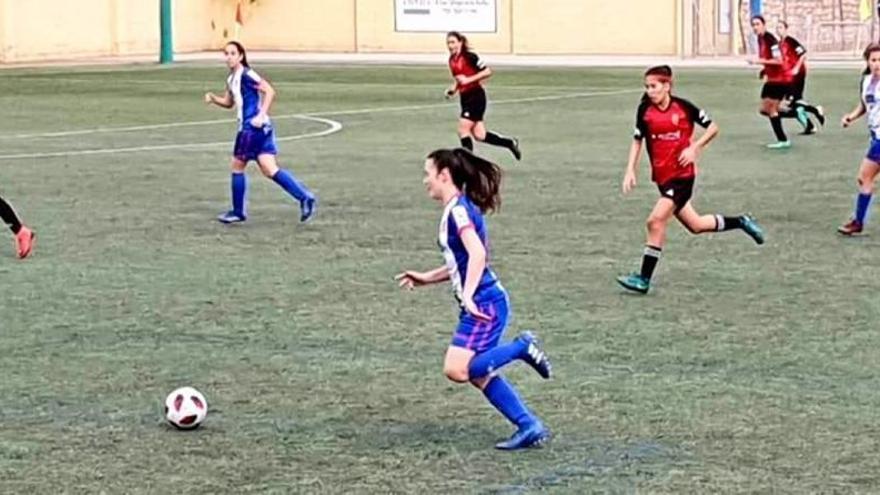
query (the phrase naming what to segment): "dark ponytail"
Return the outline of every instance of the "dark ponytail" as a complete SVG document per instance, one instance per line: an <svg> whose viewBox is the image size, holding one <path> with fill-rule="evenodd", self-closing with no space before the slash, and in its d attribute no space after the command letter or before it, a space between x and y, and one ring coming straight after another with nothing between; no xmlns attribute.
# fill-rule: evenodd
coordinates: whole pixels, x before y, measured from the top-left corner
<svg viewBox="0 0 880 495"><path fill-rule="evenodd" d="M229 41L226 46L232 45L236 47L238 52L241 54L242 58L241 64L245 67L250 68L247 58L247 54L245 49L241 43L237 41Z"/></svg>
<svg viewBox="0 0 880 495"><path fill-rule="evenodd" d="M500 188L502 173L500 166L477 156L462 147L454 149L439 149L430 153L427 158L432 160L438 172L448 169L453 182L483 213L495 211L499 208L501 203Z"/></svg>
<svg viewBox="0 0 880 495"><path fill-rule="evenodd" d="M455 38L462 43L461 53L466 53L470 52L470 45L468 39L465 35L460 32L456 31L451 31L447 33L447 40L450 36Z"/></svg>
<svg viewBox="0 0 880 495"><path fill-rule="evenodd" d="M875 42L871 42L865 49L863 53L863 57L866 62L866 67L864 71L863 70L863 75L867 75L871 73L870 66L868 62L872 53L880 52L880 44Z"/></svg>

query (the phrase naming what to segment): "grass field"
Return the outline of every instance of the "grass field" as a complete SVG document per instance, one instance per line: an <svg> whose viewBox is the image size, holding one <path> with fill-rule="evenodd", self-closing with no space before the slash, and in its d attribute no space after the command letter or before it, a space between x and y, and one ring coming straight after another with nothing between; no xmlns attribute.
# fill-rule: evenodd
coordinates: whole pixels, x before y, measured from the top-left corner
<svg viewBox="0 0 880 495"><path fill-rule="evenodd" d="M817 137L796 137L793 150L769 153L770 127L756 112L759 83L752 71L680 71L676 91L706 108L722 128L720 137L703 156L696 206L700 212L754 213L768 232L768 243L760 248L740 232L694 237L674 225L649 297L623 294L613 277L637 268L644 238L643 223L657 195L643 168L638 189L626 199L619 192L641 81L640 70L572 69L499 69L490 84L489 127L521 137L525 160L515 164L505 151L478 145L478 151L501 162L507 171L502 212L490 218L494 265L512 296L515 331L535 326L554 362L555 379L543 383L520 364L507 373L557 436L546 449L510 454L490 447L512 431L474 390L444 380L441 360L457 317L447 286L412 293L398 292L391 276L403 268L433 268L442 262L435 240L440 208L426 197L421 181L422 157L433 148L456 145L456 104L441 99L448 77L444 67L258 67L279 89L276 116L308 113L343 124L341 131L324 137L281 142L281 160L322 197L318 218L308 226L298 224L298 209L275 184L250 169L250 221L229 229L213 219L228 207L228 145L105 153L109 149L232 141L232 121L173 127L164 124L232 118L201 103L204 90L221 90L226 70L219 64L208 66L4 70L0 79L0 189L40 235L34 258L19 263L10 244L0 243L0 493L558 493L839 493L880 491L877 299L879 226L862 238L842 239L833 231L851 212L855 172L867 141L863 122L844 132L836 122L857 100L858 71L813 71L807 94L830 110L829 126ZM171 389L188 383L204 391L212 409L202 430L181 434L163 425L160 403ZM328 124L290 117L275 121L279 138L322 132ZM48 133L157 124L149 129L33 136Z"/></svg>

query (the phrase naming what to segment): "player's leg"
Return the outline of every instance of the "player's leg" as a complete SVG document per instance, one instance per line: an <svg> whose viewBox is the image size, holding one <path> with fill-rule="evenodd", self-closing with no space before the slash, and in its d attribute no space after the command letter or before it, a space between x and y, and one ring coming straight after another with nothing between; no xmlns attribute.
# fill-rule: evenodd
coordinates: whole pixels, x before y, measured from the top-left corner
<svg viewBox="0 0 880 495"><path fill-rule="evenodd" d="M517 160L521 160L522 154L519 145L519 140L514 137L509 137L487 130L484 121L475 122L473 133L474 137L479 141L495 146L508 148Z"/></svg>
<svg viewBox="0 0 880 495"><path fill-rule="evenodd" d="M648 292L652 276L660 257L665 243L667 226L670 219L674 216L676 205L672 196L675 194L671 187L667 188L668 194L662 190L668 186L661 186L661 191L664 195L656 203L646 222L647 238L640 271L626 276L618 277L617 282L626 289L644 294Z"/></svg>
<svg viewBox="0 0 880 495"><path fill-rule="evenodd" d="M496 300L479 303L480 311L490 316L490 321L479 321L467 313L463 313L444 362L444 373L452 380L458 382L469 381L482 391L488 402L517 427L517 432L509 439L496 445L498 449L511 450L533 446L545 441L550 434L537 417L530 412L516 390L499 372L501 368L515 360L521 359L527 362L540 372L546 371L542 376L549 377L550 369L549 362L531 332L525 332L511 342L501 345L497 345L506 328L509 312L506 296Z"/></svg>
<svg viewBox="0 0 880 495"><path fill-rule="evenodd" d="M874 189L875 178L880 170L880 142L873 141L869 150L868 155L861 163L858 175L858 193L856 197L854 212L852 217L849 222L838 228L839 233L845 235L854 235L862 232L866 221Z"/></svg>
<svg viewBox="0 0 880 495"><path fill-rule="evenodd" d="M23 224L12 206L0 196L0 219L9 226L15 237L17 252L18 256L22 259L27 257L31 252L35 243L35 233Z"/></svg>
<svg viewBox="0 0 880 495"><path fill-rule="evenodd" d="M305 185L298 181L294 174L288 170L278 167L275 153L265 152L256 157L260 169L264 176L271 179L283 189L291 196L299 202L301 210L301 221L305 222L311 219L315 213L316 205L316 197Z"/></svg>
<svg viewBox="0 0 880 495"><path fill-rule="evenodd" d="M795 82L795 91L793 100L797 110L802 113L810 113L816 118L821 126L824 126L826 118L825 119L824 109L819 105L813 105L804 98L806 75L804 75Z"/></svg>
<svg viewBox="0 0 880 495"><path fill-rule="evenodd" d="M700 215L694 208L690 200L676 213L676 217L683 226L693 234L697 234L709 232L721 232L739 229L744 231L748 235L758 244L764 244L764 234L762 229L752 217L748 215L731 216L713 215Z"/></svg>
<svg viewBox="0 0 880 495"><path fill-rule="evenodd" d="M231 191L232 209L218 217L218 221L228 224L242 222L246 220L245 201L247 186L247 180L245 172L247 161L246 157L242 154L236 153L231 162Z"/></svg>
<svg viewBox="0 0 880 495"><path fill-rule="evenodd" d="M779 104L782 97L780 85L766 84L765 91L762 95L761 109L761 113L767 116L770 121L773 132L777 139L777 143L768 144L767 147L773 149L781 149L790 147L790 142L787 137L784 130L781 117L779 115Z"/></svg>
<svg viewBox="0 0 880 495"><path fill-rule="evenodd" d="M468 366L468 375L471 381L481 379L499 370L508 364L516 360L521 360L530 365L542 378L549 379L551 374L551 365L549 359L541 347L539 342L532 332L528 331L523 332L510 342L500 345L498 343L506 328L509 312L509 303L506 295L495 300L478 303L480 310L491 318L490 322L474 321L470 324L475 328L468 340L464 341L464 345L478 352ZM469 315L465 315L464 319L470 319Z"/></svg>
<svg viewBox="0 0 880 495"><path fill-rule="evenodd" d="M460 139L461 147L473 151L474 147L473 142L473 130L475 122L467 118L461 117L458 122L458 135Z"/></svg>

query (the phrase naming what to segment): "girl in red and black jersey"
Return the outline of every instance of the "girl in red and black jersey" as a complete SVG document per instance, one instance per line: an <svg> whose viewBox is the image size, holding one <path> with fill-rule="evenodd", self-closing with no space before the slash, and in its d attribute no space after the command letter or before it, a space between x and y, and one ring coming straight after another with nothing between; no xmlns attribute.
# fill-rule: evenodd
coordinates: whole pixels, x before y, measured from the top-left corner
<svg viewBox="0 0 880 495"><path fill-rule="evenodd" d="M806 58L806 48L796 39L788 34L788 23L781 19L777 24L777 31L784 64L783 68L788 72L791 79L790 91L785 98L787 109L779 111L782 118L796 118L804 127L804 134L814 134L815 126L807 114L812 114L820 124L824 126L825 120L824 109L820 106L815 106L804 99L804 93L807 73Z"/></svg>
<svg viewBox="0 0 880 495"><path fill-rule="evenodd" d="M461 112L458 127L458 132L462 147L473 150L473 138L485 143L509 149L517 160L521 160L521 153L518 139L504 136L487 130L484 121L484 117L487 104L487 98L481 82L492 75L491 69L484 64L477 54L471 51L466 37L459 32L453 31L447 34L447 46L450 53L449 66L454 80L452 85L446 91L447 98L453 97L457 92L460 96Z"/></svg>
<svg viewBox="0 0 880 495"><path fill-rule="evenodd" d="M691 202L696 172L696 162L701 152L717 135L718 127L705 112L686 100L672 95L672 69L666 65L649 68L645 74L645 93L637 111L635 131L622 188L624 194L629 193L636 184L637 169L644 140L647 147L653 178L661 194L647 220L647 240L640 272L618 277L618 283L627 289L642 293L648 293L651 278L666 240L667 223L674 217L693 234L741 229L758 244L764 243L764 232L751 216L698 215ZM692 144L691 139L696 124L707 130Z"/></svg>
<svg viewBox="0 0 880 495"><path fill-rule="evenodd" d="M766 147L773 149L783 149L790 148L791 144L783 128L782 119L779 113L780 102L791 92L791 73L785 70L781 47L776 37L766 29L766 23L761 15L752 16L751 25L758 41L758 56L749 60L749 63L764 65L761 74L765 81L761 94L761 104L758 112L768 117L778 142L769 144Z"/></svg>

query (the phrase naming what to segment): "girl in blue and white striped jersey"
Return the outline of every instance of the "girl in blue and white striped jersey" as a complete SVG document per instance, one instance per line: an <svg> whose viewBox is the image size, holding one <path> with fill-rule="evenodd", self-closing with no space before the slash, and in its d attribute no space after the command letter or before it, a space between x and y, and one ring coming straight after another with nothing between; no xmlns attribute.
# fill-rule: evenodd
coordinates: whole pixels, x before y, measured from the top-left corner
<svg viewBox="0 0 880 495"><path fill-rule="evenodd" d="M851 220L837 229L840 234L849 236L861 233L864 227L874 188L874 181L880 170L880 44L872 43L864 50L864 57L867 63L860 86L860 102L853 111L843 116L841 123L845 128L862 116L867 114L867 121L870 137L870 145L861 163L858 175L858 182L859 192L856 199L855 211Z"/></svg>
<svg viewBox="0 0 880 495"><path fill-rule="evenodd" d="M221 223L235 223L246 221L245 196L247 187L245 169L249 161L256 160L263 174L274 181L300 203L301 221L305 223L315 215L317 201L315 195L294 177L291 172L278 167L276 160L277 148L275 142L274 129L268 115L275 96L274 88L249 66L245 49L239 42L231 41L225 47L224 52L227 65L230 71L224 93L221 97L209 92L205 96L206 103L228 108L236 107L239 125L233 152L231 184L233 209L217 218Z"/></svg>
<svg viewBox="0 0 880 495"><path fill-rule="evenodd" d="M546 380L552 372L549 361L531 332L524 332L510 342L499 343L507 327L509 312L508 296L488 262L488 230L482 213L496 209L500 201L499 193L501 174L499 166L476 156L462 148L453 150L439 149L428 155L424 168L425 175L423 181L430 197L445 205L437 237L445 262L443 266L427 272L406 271L396 276L401 287L410 288L450 281L460 308L459 322L444 359L444 372L450 380L461 383L469 382L482 391L487 400L518 429L511 438L495 445L497 449L511 450L540 445L549 437L549 431L533 413L529 411L514 389L500 373L501 367L519 359L530 365Z"/></svg>

